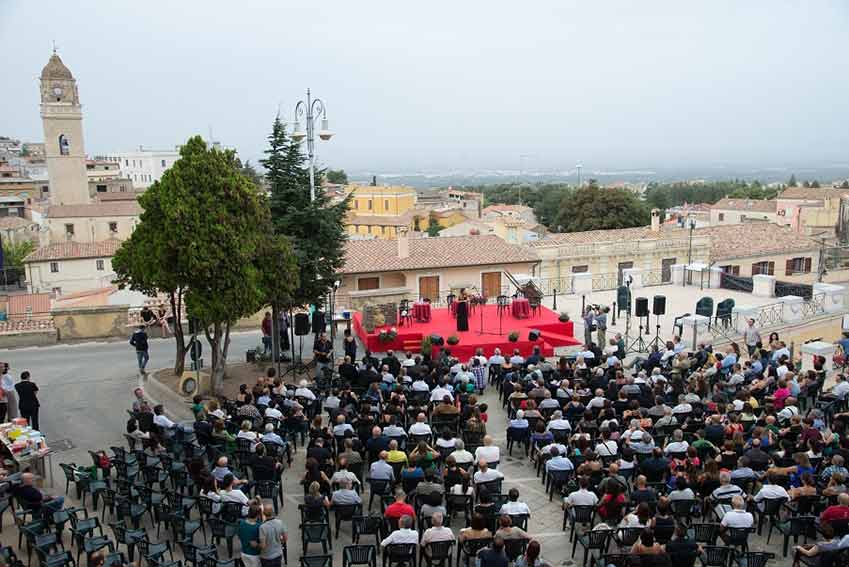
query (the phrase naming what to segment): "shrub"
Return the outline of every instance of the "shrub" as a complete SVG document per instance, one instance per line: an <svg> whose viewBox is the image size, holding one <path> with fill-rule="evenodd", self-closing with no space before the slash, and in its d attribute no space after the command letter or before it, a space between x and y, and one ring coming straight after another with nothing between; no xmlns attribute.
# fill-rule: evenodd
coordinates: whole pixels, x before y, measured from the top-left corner
<svg viewBox="0 0 849 567"><path fill-rule="evenodd" d="M566 312L561 312L558 318L560 322L569 322L570 320L570 315Z"/></svg>
<svg viewBox="0 0 849 567"><path fill-rule="evenodd" d="M446 342L450 345L455 345L459 343L460 341L459 337L455 335L452 335L447 338Z"/></svg>
<svg viewBox="0 0 849 567"><path fill-rule="evenodd" d="M511 331L508 336L508 340L511 342L517 342L521 334L517 331Z"/></svg>

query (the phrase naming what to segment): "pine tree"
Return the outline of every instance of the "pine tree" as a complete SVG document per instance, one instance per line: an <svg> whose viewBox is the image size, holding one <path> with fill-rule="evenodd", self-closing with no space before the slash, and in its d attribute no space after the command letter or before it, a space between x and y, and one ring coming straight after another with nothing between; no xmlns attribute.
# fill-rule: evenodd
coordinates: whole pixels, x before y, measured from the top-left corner
<svg viewBox="0 0 849 567"><path fill-rule="evenodd" d="M792 174L788 182L788 187L797 187L798 183L795 174Z"/></svg>
<svg viewBox="0 0 849 567"><path fill-rule="evenodd" d="M265 178L271 191L270 207L273 227L276 234L288 237L293 246L300 274L299 286L292 294L292 305L283 307L301 306L320 302L334 282L344 263L344 245L347 239L344 226L346 214L350 204L350 197L333 204L321 186L316 186L315 201L310 202L309 175L305 157L299 144L287 136L285 126L277 116L268 139L269 147L265 152L266 158L260 161L267 171ZM320 178L323 172L316 172L316 179Z"/></svg>

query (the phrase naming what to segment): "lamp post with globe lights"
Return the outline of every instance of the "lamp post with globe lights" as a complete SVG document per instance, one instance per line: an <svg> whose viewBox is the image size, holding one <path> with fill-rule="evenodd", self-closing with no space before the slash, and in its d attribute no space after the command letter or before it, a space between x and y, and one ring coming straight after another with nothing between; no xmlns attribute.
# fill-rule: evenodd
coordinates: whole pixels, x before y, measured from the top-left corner
<svg viewBox="0 0 849 567"><path fill-rule="evenodd" d="M318 135L321 140L328 141L334 135L329 129L325 106L322 100L317 98L313 99L308 88L306 99L300 101L296 104L294 130L291 137L298 142L306 138L309 164L310 192L311 202L315 200L315 187L314 168L315 154L314 149L315 119L320 116L321 122ZM301 130L300 121L304 117L306 130Z"/></svg>

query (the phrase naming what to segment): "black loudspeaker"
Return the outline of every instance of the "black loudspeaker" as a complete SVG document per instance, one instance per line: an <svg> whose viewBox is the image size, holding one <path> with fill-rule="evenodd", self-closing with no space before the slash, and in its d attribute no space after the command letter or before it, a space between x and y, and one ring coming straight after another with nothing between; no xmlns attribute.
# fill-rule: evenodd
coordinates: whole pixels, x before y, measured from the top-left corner
<svg viewBox="0 0 849 567"><path fill-rule="evenodd" d="M635 300L635 315L638 317L646 317L649 315L648 306L648 299L645 297L637 297Z"/></svg>
<svg viewBox="0 0 849 567"><path fill-rule="evenodd" d="M294 328L296 336L301 336L306 335L310 333L310 320L308 314L304 313L296 313L294 319Z"/></svg>
<svg viewBox="0 0 849 567"><path fill-rule="evenodd" d="M664 315L666 306L666 300L665 296L661 295L654 295L653 298L653 315Z"/></svg>
<svg viewBox="0 0 849 567"><path fill-rule="evenodd" d="M539 340L540 336L540 331L535 329L531 329L529 332L528 339L530 341L535 341Z"/></svg>
<svg viewBox="0 0 849 567"><path fill-rule="evenodd" d="M444 338L441 336L437 334L432 334L430 338L431 338L431 344L434 346L443 346L444 344Z"/></svg>

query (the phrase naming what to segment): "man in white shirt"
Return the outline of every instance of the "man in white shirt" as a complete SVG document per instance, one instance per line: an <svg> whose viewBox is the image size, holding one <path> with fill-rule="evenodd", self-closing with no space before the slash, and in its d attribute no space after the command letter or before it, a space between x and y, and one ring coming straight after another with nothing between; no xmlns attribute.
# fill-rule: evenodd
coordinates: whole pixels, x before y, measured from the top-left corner
<svg viewBox="0 0 849 567"><path fill-rule="evenodd" d="M539 410L548 409L554 409L560 407L560 402L557 400L552 398L552 393L548 390L546 390L542 401L539 403L538 408Z"/></svg>
<svg viewBox="0 0 849 567"><path fill-rule="evenodd" d="M547 472L556 471L569 471L574 470L574 466L572 462L556 447L552 447L549 453L552 457L546 461L545 466Z"/></svg>
<svg viewBox="0 0 849 567"><path fill-rule="evenodd" d="M672 441L668 443L664 451L667 456L671 453L686 453L689 447L689 443L683 439L683 433L681 429L677 429L673 432Z"/></svg>
<svg viewBox="0 0 849 567"><path fill-rule="evenodd" d="M567 448L565 445L558 443L551 443L551 444L541 447L539 451L541 455L552 454L552 451L556 449L560 455L567 454Z"/></svg>
<svg viewBox="0 0 849 567"><path fill-rule="evenodd" d="M412 424L409 429L410 435L432 435L432 431L430 426L426 421L426 417L424 413L419 413L416 419L416 423Z"/></svg>
<svg viewBox="0 0 849 567"><path fill-rule="evenodd" d="M337 393L334 389L329 396L323 400L322 404L324 408L329 409L338 409L340 405L341 401L337 394Z"/></svg>
<svg viewBox="0 0 849 567"><path fill-rule="evenodd" d="M788 421L794 416L799 414L799 410L797 406L797 399L791 396L785 399L785 407L781 410L776 415L778 419L781 423Z"/></svg>
<svg viewBox="0 0 849 567"><path fill-rule="evenodd" d="M458 465L461 465L473 462L474 456L469 451L465 450L464 443L462 440L458 439L455 442L455 450L450 454L455 460Z"/></svg>
<svg viewBox="0 0 849 567"><path fill-rule="evenodd" d="M518 349L514 349L513 355L509 358L512 365L516 366L520 366L524 364L524 358L520 355L520 351Z"/></svg>
<svg viewBox="0 0 849 567"><path fill-rule="evenodd" d="M272 405L266 408L264 413L264 417L268 417L273 418L278 420L282 420L283 416L282 412Z"/></svg>
<svg viewBox="0 0 849 567"><path fill-rule="evenodd" d="M359 480L355 474L347 469L348 460L343 457L339 459L339 470L336 471L331 478L331 484L338 483L339 485L344 487L344 482L346 481L353 485L359 484Z"/></svg>
<svg viewBox="0 0 849 567"><path fill-rule="evenodd" d="M598 408L599 409L603 408L606 402L606 398L603 390L597 389L595 392L595 396L588 402L586 408L590 410Z"/></svg>
<svg viewBox="0 0 849 567"><path fill-rule="evenodd" d="M732 498L732 509L725 513L721 521L721 531L720 536L727 545L729 543L728 534L728 528L751 528L754 524L754 519L752 514L744 510L745 502L742 496L738 495Z"/></svg>
<svg viewBox="0 0 849 567"><path fill-rule="evenodd" d="M411 387L413 391L422 392L429 392L430 389L427 383L420 377L419 377L412 383Z"/></svg>
<svg viewBox="0 0 849 567"><path fill-rule="evenodd" d="M476 449L475 454L475 460L478 461L484 460L488 463L493 462L500 462L500 448L496 445L494 445L492 437L488 435L486 435L483 440L484 444Z"/></svg>
<svg viewBox="0 0 849 567"><path fill-rule="evenodd" d="M557 431L571 431L571 425L569 421L562 418L562 413L559 409L558 411L553 412L552 417L547 426L547 430L552 432Z"/></svg>
<svg viewBox="0 0 849 567"><path fill-rule="evenodd" d="M154 406L154 414L153 423L164 430L165 435L169 436L173 434L173 430L176 426L176 424L164 415L164 408L161 404Z"/></svg>
<svg viewBox="0 0 849 567"><path fill-rule="evenodd" d="M499 367L504 364L505 358L503 357L499 348L495 348L493 356L489 358L488 362L489 366L495 366Z"/></svg>
<svg viewBox="0 0 849 567"><path fill-rule="evenodd" d="M449 389L445 387L444 383L440 383L431 391L430 401L435 402L441 402L444 396L447 394L453 403L453 392Z"/></svg>
<svg viewBox="0 0 849 567"><path fill-rule="evenodd" d="M763 511L764 507L764 500L771 499L778 499L782 498L789 502L790 498L789 495L782 485L774 484L763 484L761 489L755 495L753 499L756 503L760 511Z"/></svg>
<svg viewBox="0 0 849 567"><path fill-rule="evenodd" d="M830 389L830 393L839 400L845 400L849 391L849 382L844 375L839 373L835 378L836 384Z"/></svg>
<svg viewBox="0 0 849 567"><path fill-rule="evenodd" d="M474 373L470 372L467 365L463 364L460 368L460 370L456 375L456 380L464 385L470 382L474 382Z"/></svg>
<svg viewBox="0 0 849 567"><path fill-rule="evenodd" d="M427 529L422 535L421 544L427 554L429 550L427 546L429 543L443 541L453 541L455 537L452 530L443 526L443 522L444 518L442 512L434 512L431 517L432 527Z"/></svg>
<svg viewBox="0 0 849 567"><path fill-rule="evenodd" d="M351 424L346 423L345 416L340 414L336 419L337 424L333 427L333 435L337 437L343 437L348 430L353 434L356 434Z"/></svg>
<svg viewBox="0 0 849 567"><path fill-rule="evenodd" d="M306 399L310 401L315 401L316 397L314 393L307 386L307 380L301 380L298 387L295 391L295 397L298 397Z"/></svg>
<svg viewBox="0 0 849 567"><path fill-rule="evenodd" d="M386 538L381 543L381 547L385 547L391 544L418 544L419 540L418 531L411 529L413 522L412 516L404 515L399 519L399 529L394 531Z"/></svg>
<svg viewBox="0 0 849 567"><path fill-rule="evenodd" d="M247 515L248 510L246 505L248 504L249 498L239 489L234 487L235 479L232 474L227 474L223 479L222 483L223 487L219 492L220 502L237 502L243 505L242 512L242 516Z"/></svg>
<svg viewBox="0 0 849 567"><path fill-rule="evenodd" d="M574 506L596 506L598 502L598 497L594 492L589 490L589 479L585 476L581 476L579 479L579 489L571 493L563 499L563 508L568 509Z"/></svg>
<svg viewBox="0 0 849 567"><path fill-rule="evenodd" d="M679 395L678 404L672 408L672 414L683 414L692 413L693 409L691 404L687 403L686 399L684 395Z"/></svg>
<svg viewBox="0 0 849 567"><path fill-rule="evenodd" d="M405 368L409 368L415 365L415 361L411 352L406 352L405 357L405 359L401 362L401 366Z"/></svg>
<svg viewBox="0 0 849 567"><path fill-rule="evenodd" d="M530 509L526 503L518 501L519 495L519 491L515 488L511 488L508 493L508 501L503 504L499 512L502 515L530 515Z"/></svg>
<svg viewBox="0 0 849 567"><path fill-rule="evenodd" d="M475 484L496 480L504 478L503 474L497 470L489 468L486 460L481 458L478 462L478 470L474 475L473 480Z"/></svg>

